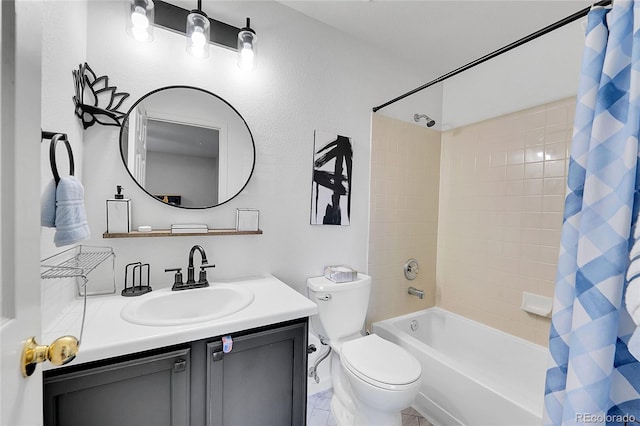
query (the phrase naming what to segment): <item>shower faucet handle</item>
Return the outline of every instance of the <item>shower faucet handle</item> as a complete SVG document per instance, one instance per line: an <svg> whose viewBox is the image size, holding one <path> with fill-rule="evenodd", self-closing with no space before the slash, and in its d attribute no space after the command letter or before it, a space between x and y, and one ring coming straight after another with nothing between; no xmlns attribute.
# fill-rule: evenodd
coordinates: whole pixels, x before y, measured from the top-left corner
<svg viewBox="0 0 640 426"><path fill-rule="evenodd" d="M404 274L406 279L409 280L413 280L418 277L419 269L419 265L417 260L413 258L407 260L404 266Z"/></svg>

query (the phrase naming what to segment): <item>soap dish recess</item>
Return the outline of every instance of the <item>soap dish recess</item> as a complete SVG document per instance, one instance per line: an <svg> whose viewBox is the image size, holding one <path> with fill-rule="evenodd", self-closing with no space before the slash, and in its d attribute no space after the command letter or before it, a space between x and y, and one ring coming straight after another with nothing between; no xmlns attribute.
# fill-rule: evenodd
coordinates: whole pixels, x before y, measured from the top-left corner
<svg viewBox="0 0 640 426"><path fill-rule="evenodd" d="M522 297L522 304L520 308L525 311L539 316L550 318L552 314L552 310L553 300L552 298L526 292L523 292Z"/></svg>

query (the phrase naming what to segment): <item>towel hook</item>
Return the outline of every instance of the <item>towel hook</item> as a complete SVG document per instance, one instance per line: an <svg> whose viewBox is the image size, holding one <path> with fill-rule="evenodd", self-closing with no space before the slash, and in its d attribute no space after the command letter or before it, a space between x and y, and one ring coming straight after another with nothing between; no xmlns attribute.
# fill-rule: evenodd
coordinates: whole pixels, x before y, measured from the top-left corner
<svg viewBox="0 0 640 426"><path fill-rule="evenodd" d="M73 176L74 174L74 159L72 150L71 146L69 142L64 135L60 134L55 134L51 139L49 154L52 171L56 185L58 185L60 178L57 168L56 159L56 146L59 140L63 141L65 144L67 152L69 157L69 161L70 175Z"/></svg>

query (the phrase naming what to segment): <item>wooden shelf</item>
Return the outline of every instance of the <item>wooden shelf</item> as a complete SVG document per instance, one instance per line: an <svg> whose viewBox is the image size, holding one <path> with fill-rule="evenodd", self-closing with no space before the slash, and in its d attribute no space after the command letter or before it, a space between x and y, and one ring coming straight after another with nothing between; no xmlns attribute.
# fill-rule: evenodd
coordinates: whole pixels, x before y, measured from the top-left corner
<svg viewBox="0 0 640 426"><path fill-rule="evenodd" d="M190 237L199 236L203 237L210 236L239 235L258 235L263 233L263 230L253 231L238 231L235 229L211 229L204 233L173 233L168 229L163 229L159 230L155 230L147 232L132 231L128 233L110 233L106 232L103 234L103 238L131 238L154 237Z"/></svg>

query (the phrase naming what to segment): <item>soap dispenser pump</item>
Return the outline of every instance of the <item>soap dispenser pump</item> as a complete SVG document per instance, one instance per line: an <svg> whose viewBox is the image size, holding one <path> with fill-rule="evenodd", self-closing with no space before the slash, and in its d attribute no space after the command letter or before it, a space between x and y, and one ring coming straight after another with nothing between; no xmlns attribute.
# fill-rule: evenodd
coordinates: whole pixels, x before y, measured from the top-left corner
<svg viewBox="0 0 640 426"><path fill-rule="evenodd" d="M129 233L131 230L131 199L125 199L122 192L124 188L117 184L116 193L113 199L106 199L107 215L107 233Z"/></svg>

